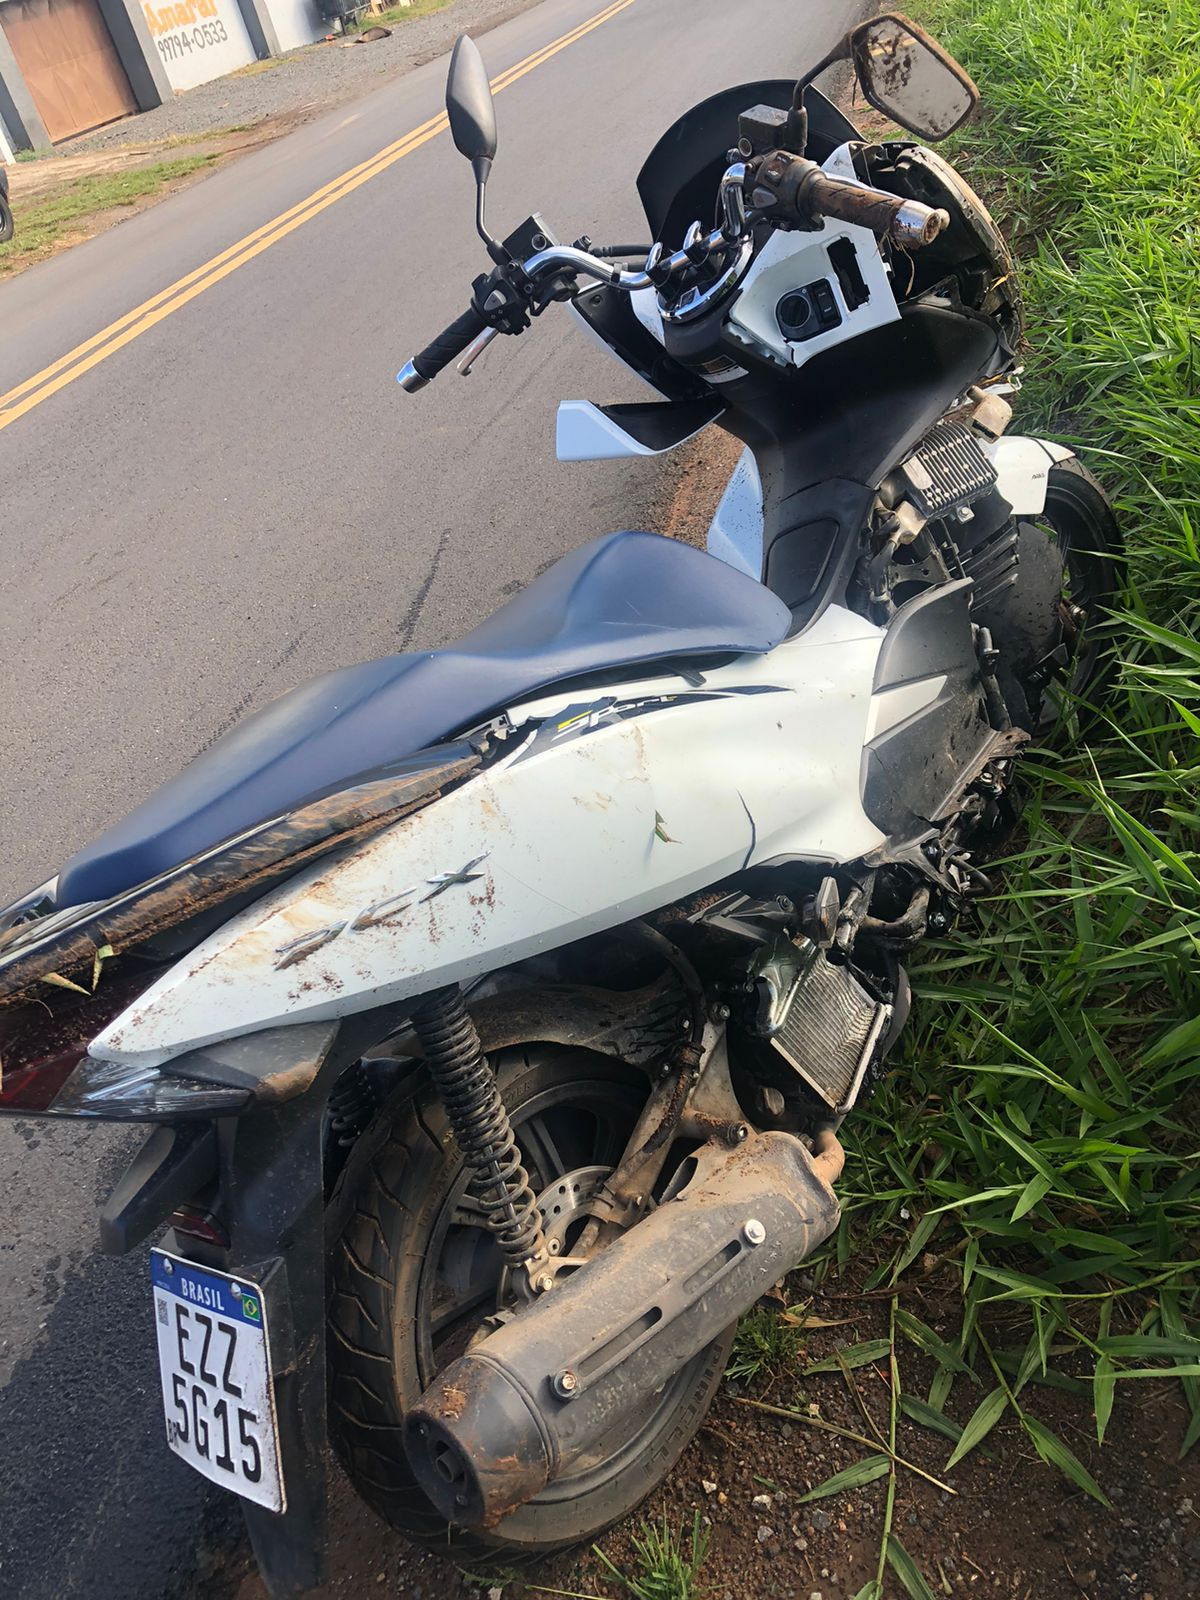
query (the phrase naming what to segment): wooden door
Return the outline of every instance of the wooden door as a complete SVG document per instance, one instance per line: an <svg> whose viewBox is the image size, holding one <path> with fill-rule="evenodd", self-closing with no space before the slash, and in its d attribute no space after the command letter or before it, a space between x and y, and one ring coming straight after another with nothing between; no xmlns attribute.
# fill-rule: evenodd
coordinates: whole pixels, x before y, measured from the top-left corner
<svg viewBox="0 0 1200 1600"><path fill-rule="evenodd" d="M138 110L137 104L96 0L6 0L0 7L0 23L52 142L57 142Z"/></svg>

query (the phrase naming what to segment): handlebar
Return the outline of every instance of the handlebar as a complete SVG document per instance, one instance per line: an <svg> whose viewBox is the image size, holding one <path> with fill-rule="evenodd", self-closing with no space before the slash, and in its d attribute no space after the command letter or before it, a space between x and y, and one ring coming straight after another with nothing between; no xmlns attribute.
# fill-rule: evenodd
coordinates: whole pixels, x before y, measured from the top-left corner
<svg viewBox="0 0 1200 1600"><path fill-rule="evenodd" d="M611 263L632 250L616 246L590 251L575 246L549 245L526 259L498 265L487 279L476 280L476 301L498 309L495 317L485 317L474 304L404 367L396 380L409 393L422 389L487 330L517 332L528 325L528 308L536 315L545 302L537 300L538 286L565 274L567 283L582 274L628 292L650 288L665 290L672 278L724 251L724 274L731 279L742 270L751 256L754 220L776 218L782 226L810 226L824 216L865 227L907 249L929 244L949 225L949 213L851 180L826 174L815 162L776 149L752 165L735 162L724 173L719 188L721 225L704 234L698 222L690 227L681 248L668 256L660 243L653 244L641 269L628 270ZM705 296L693 290L690 314L703 307ZM516 320L506 316L515 300ZM499 288L486 294L489 283Z"/></svg>
<svg viewBox="0 0 1200 1600"><path fill-rule="evenodd" d="M802 198L813 214L867 227L878 234L886 234L897 245L910 248L928 245L949 225L949 214L944 210L931 208L915 200L900 198L868 186L826 174L818 168L803 187Z"/></svg>
<svg viewBox="0 0 1200 1600"><path fill-rule="evenodd" d="M780 149L767 153L757 165L752 178L752 203L785 224L809 226L823 217L835 218L885 235L902 248L916 248L930 243L950 224L948 213L852 180L827 174L818 164Z"/></svg>
<svg viewBox="0 0 1200 1600"><path fill-rule="evenodd" d="M490 326L473 304L405 366L396 379L407 392L417 392L467 349Z"/></svg>

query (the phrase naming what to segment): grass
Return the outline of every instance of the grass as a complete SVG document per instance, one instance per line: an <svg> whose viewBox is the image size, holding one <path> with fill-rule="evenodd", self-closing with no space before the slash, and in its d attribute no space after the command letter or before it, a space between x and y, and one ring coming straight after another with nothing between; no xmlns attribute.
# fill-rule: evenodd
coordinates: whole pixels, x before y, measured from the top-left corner
<svg viewBox="0 0 1200 1600"><path fill-rule="evenodd" d="M1200 0L929 0L919 13L978 81L985 110L946 150L993 206L1020 252L1031 343L1015 427L1059 438L1075 448L1112 491L1128 545L1127 590L1107 626L1121 660L1118 684L1086 735L1025 760L1030 794L1022 831L971 924L934 946L912 973L918 1001L902 1062L844 1129L850 1146L834 1260L875 1259L866 1289L892 1295L888 1359L891 1430L855 1437L862 1458L809 1495L822 1498L888 1476L877 1574L855 1600L880 1600L887 1575L918 1600L932 1592L893 1531L897 1416L945 1436L947 1478L1004 1417L1015 1418L1035 1452L1089 1497L1108 1504L1102 1484L1032 1409L1026 1391L1043 1380L1074 1392L1092 1413L1098 1442L1121 1435L1110 1423L1118 1390L1147 1381L1177 1382L1184 1407L1182 1456L1200 1442L1200 570L1196 520L1200 499L1200 293ZM938 1336L916 1313L925 1281L943 1287L954 1272L961 1311L955 1333ZM933 1357L937 1369L926 1399L903 1389L899 1357L905 1344ZM753 1315L742 1340L750 1359L764 1341ZM956 1384L965 1425L946 1414Z"/></svg>
<svg viewBox="0 0 1200 1600"><path fill-rule="evenodd" d="M755 1307L740 1320L725 1375L731 1381L742 1384L772 1378L791 1370L795 1365L804 1341L804 1329L801 1321L787 1312L760 1305Z"/></svg>
<svg viewBox="0 0 1200 1600"><path fill-rule="evenodd" d="M710 1534L701 1524L699 1510L694 1512L689 1541L685 1547L682 1535L676 1537L665 1514L661 1524L643 1522L640 1533L632 1539L638 1569L631 1574L623 1573L598 1546L593 1546L594 1553L611 1576L636 1600L701 1600L707 1591L698 1576L707 1556Z"/></svg>
<svg viewBox="0 0 1200 1600"><path fill-rule="evenodd" d="M1031 796L1019 844L994 874L1000 892L977 907L978 922L935 946L912 974L919 1002L905 1057L873 1101L851 1120L839 1258L873 1242L881 1259L868 1287L902 1286L929 1255L957 1271L963 1315L954 1350L992 1377L968 1429L974 1444L1004 1412L1015 1411L1037 1451L1093 1493L1020 1399L1024 1384L1068 1356L1086 1358L1097 1437L1103 1442L1117 1387L1166 1374L1179 1381L1187 1412L1184 1452L1200 1441L1200 658L1200 562L1195 519L1200 500L1200 298L1195 287L1200 238L1200 0L929 0L922 15L978 81L986 111L947 151L995 206L1022 254L1031 348L1015 426L1070 443L1113 492L1129 546L1128 591L1110 626L1121 655L1119 684L1086 738L1026 761ZM940 1414L955 1374L948 1371L930 1399Z"/></svg>
<svg viewBox="0 0 1200 1600"><path fill-rule="evenodd" d="M240 78L258 75L275 69L281 66L290 58L286 55L279 55L258 59L231 71L227 76L235 76Z"/></svg>
<svg viewBox="0 0 1200 1600"><path fill-rule="evenodd" d="M439 12L452 2L449 0L413 0L413 4L406 6L393 6L377 14L365 13L360 24L363 29L373 26L390 26Z"/></svg>
<svg viewBox="0 0 1200 1600"><path fill-rule="evenodd" d="M179 178L211 164L215 155L200 155L169 160L126 171L81 178L24 207L16 204L16 232L12 241L0 247L0 277L16 271L53 252L61 241L76 231L79 220L131 204Z"/></svg>

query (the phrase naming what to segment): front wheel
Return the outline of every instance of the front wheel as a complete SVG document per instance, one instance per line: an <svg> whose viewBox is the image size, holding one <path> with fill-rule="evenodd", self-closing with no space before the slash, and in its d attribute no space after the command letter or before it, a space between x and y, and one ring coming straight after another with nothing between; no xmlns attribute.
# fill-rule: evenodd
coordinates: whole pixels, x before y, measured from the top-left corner
<svg viewBox="0 0 1200 1600"><path fill-rule="evenodd" d="M732 1327L689 1361L636 1415L617 1425L599 1448L490 1530L470 1533L447 1524L417 1486L401 1442L402 1419L437 1373L464 1351L478 1327L498 1308L504 1278L501 1256L467 1192L467 1174L439 1100L428 1086L389 1108L359 1141L342 1177L344 1208L350 1213L333 1260L329 1350L331 1428L343 1462L362 1497L404 1535L463 1560L515 1562L594 1538L634 1508L664 1478L695 1434L721 1381L734 1331ZM619 1159L648 1094L645 1077L613 1059L562 1046L539 1045L501 1052L492 1061L533 1188L548 1225L567 1243L583 1228L587 1202Z"/></svg>
<svg viewBox="0 0 1200 1600"><path fill-rule="evenodd" d="M1045 509L1040 520L1052 529L1064 565L1064 598L1080 620L1068 683L1073 696L1097 701L1107 688L1117 659L1103 628L1107 613L1119 598L1124 560L1124 540L1109 498L1097 478L1074 457L1055 464L1049 472Z"/></svg>
<svg viewBox="0 0 1200 1600"><path fill-rule="evenodd" d="M1013 722L1043 741L1053 739L1065 699L1074 700L1081 720L1103 699L1117 661L1106 619L1119 598L1124 557L1123 538L1106 493L1090 471L1073 457L1057 463L1049 470L1044 511L1018 520L1019 561L1017 585L974 613L976 621L989 627L1000 650L999 682ZM1050 670L1052 655L1066 645L1066 657Z"/></svg>
<svg viewBox="0 0 1200 1600"><path fill-rule="evenodd" d="M12 239L14 231L13 215L8 202L4 195L0 194L0 244L6 243Z"/></svg>

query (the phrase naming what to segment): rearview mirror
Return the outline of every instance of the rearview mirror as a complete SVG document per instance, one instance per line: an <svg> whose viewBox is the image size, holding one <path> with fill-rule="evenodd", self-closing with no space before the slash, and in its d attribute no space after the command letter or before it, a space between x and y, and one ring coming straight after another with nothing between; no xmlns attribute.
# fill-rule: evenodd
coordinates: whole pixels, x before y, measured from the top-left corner
<svg viewBox="0 0 1200 1600"><path fill-rule="evenodd" d="M852 60L865 97L874 108L923 139L938 140L947 136L971 114L980 100L977 88L965 71L925 31L902 15L887 13L867 21L851 31L849 38Z"/></svg>
<svg viewBox="0 0 1200 1600"><path fill-rule="evenodd" d="M452 55L447 79L446 106L453 141L459 152L471 160L479 185L485 182L497 149L497 134L494 105L487 72L478 48L469 36L463 34L456 42Z"/></svg>

